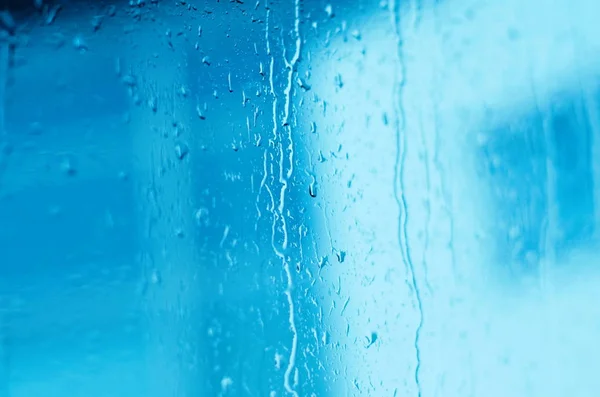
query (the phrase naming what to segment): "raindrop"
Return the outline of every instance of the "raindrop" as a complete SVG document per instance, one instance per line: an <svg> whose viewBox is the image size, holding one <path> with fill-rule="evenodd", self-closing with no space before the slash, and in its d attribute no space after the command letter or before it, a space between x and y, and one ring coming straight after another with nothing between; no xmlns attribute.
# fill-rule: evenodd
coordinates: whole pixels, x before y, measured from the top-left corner
<svg viewBox="0 0 600 397"><path fill-rule="evenodd" d="M175 147L175 151L176 155L179 160L183 160L187 155L189 152L189 148L184 144L177 144Z"/></svg>
<svg viewBox="0 0 600 397"><path fill-rule="evenodd" d="M370 336L366 337L367 343L365 347L367 348L371 347L374 343L376 343L378 339L378 336L376 332L372 332Z"/></svg>
<svg viewBox="0 0 600 397"><path fill-rule="evenodd" d="M58 5L56 5L51 8L48 11L46 18L46 25L50 25L54 22L59 11L61 10L62 6Z"/></svg>
<svg viewBox="0 0 600 397"><path fill-rule="evenodd" d="M320 163L323 163L327 161L327 160L323 154L322 151L319 151L319 155L318 160Z"/></svg>
<svg viewBox="0 0 600 397"><path fill-rule="evenodd" d="M85 42L82 37L78 35L73 39L73 47L77 50L82 51L80 52L85 52L88 48L87 44Z"/></svg>
<svg viewBox="0 0 600 397"><path fill-rule="evenodd" d="M122 80L124 84L130 87L135 87L137 84L136 78L134 76L130 75L127 75L123 76Z"/></svg>
<svg viewBox="0 0 600 397"><path fill-rule="evenodd" d="M156 97L151 97L148 101L148 105L153 112L156 113L157 111L157 101Z"/></svg>
<svg viewBox="0 0 600 397"><path fill-rule="evenodd" d="M204 104L204 107L202 107L198 104L196 107L196 111L198 116L201 120L206 120L206 116L205 114L206 108L206 104Z"/></svg>
<svg viewBox="0 0 600 397"><path fill-rule="evenodd" d="M199 226L200 225L208 225L208 221L209 211L206 207L202 207L198 209L197 209L194 215Z"/></svg>
<svg viewBox="0 0 600 397"><path fill-rule="evenodd" d="M309 186L309 194L312 198L316 198L317 196L317 192L316 181L313 179Z"/></svg>
<svg viewBox="0 0 600 397"><path fill-rule="evenodd" d="M334 11L333 13L333 9L331 5L332 4L327 4L325 8L325 11L328 16L329 17L331 18L335 16Z"/></svg>
<svg viewBox="0 0 600 397"><path fill-rule="evenodd" d="M209 56L204 56L202 59L202 63L208 66L210 66L211 62L211 60Z"/></svg>
<svg viewBox="0 0 600 397"><path fill-rule="evenodd" d="M182 85L181 87L180 85L179 93L182 97L186 98L189 94L189 92L186 86Z"/></svg>
<svg viewBox="0 0 600 397"><path fill-rule="evenodd" d="M77 174L77 171L73 163L73 159L67 158L62 161L61 165L61 169L65 174L69 176L73 176Z"/></svg>
<svg viewBox="0 0 600 397"><path fill-rule="evenodd" d="M342 88L344 83L343 84L342 76L340 74L336 74L335 79L335 84L338 88Z"/></svg>
<svg viewBox="0 0 600 397"><path fill-rule="evenodd" d="M323 256L320 260L318 265L320 269L321 269L326 266L328 262L328 258L327 256Z"/></svg>
<svg viewBox="0 0 600 397"><path fill-rule="evenodd" d="M232 385L233 384L233 380L229 377L224 377L221 381L221 386L222 392L226 392Z"/></svg>
<svg viewBox="0 0 600 397"><path fill-rule="evenodd" d="M94 16L91 23L92 25L93 31L96 32L99 30L102 24L103 20L103 16Z"/></svg>
<svg viewBox="0 0 600 397"><path fill-rule="evenodd" d="M316 122L312 121L314 122L311 122L310 128L310 132L312 133L316 133L317 131L317 127Z"/></svg>
<svg viewBox="0 0 600 397"><path fill-rule="evenodd" d="M341 250L336 250L336 252L335 253L339 263L343 263L345 259L346 255L346 252Z"/></svg>
<svg viewBox="0 0 600 397"><path fill-rule="evenodd" d="M308 91L311 89L311 86L304 81L304 80L299 77L298 76L297 81L298 86L302 88L303 90Z"/></svg>
<svg viewBox="0 0 600 397"><path fill-rule="evenodd" d="M280 353L275 353L274 359L275 361L275 368L277 369L281 369L281 366L284 358L283 355L279 354Z"/></svg>
<svg viewBox="0 0 600 397"><path fill-rule="evenodd" d="M158 270L157 269L153 269L153 270L150 277L150 282L155 285L160 284L162 280L161 276Z"/></svg>

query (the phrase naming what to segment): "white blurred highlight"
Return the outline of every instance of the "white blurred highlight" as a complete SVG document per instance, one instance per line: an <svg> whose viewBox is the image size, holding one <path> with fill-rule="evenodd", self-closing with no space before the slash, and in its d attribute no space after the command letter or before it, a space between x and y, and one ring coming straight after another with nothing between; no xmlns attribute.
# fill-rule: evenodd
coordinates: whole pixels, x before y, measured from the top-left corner
<svg viewBox="0 0 600 397"><path fill-rule="evenodd" d="M402 58L407 73L400 100L406 119L406 158L404 164L404 192L408 207L408 242L423 304L423 327L418 345L421 362L418 377L422 396L594 396L600 388L600 380L593 374L600 362L595 340L600 327L600 310L596 308L600 278L594 247L586 248L562 264L549 264L545 286L502 288L485 274L492 265L491 238L485 234L493 208L483 194L489 181L478 179L473 170L476 132L485 131L485 111L492 110L509 115L544 107L546 99L561 92L577 93L596 77L600 59L600 30L597 26L600 4L590 1L472 1L450 1L416 11L410 7L402 10ZM396 144L393 79L401 71L393 25L385 11L360 21L362 40L343 42L341 35L327 47L315 50L313 90L327 100L329 112L316 118L320 134L311 148L313 153L333 151L341 144L343 156L317 165L324 218L321 232L330 234L333 247L348 250L348 263L336 264L322 273L327 281L323 288L340 290L330 317L333 339L343 347L331 357L338 357L345 380L339 390L358 395L417 395L415 333L420 319L401 254L398 235L399 210L393 191ZM378 342L367 348L361 344L372 331L378 333ZM336 90L335 75L341 75L345 86Z"/></svg>

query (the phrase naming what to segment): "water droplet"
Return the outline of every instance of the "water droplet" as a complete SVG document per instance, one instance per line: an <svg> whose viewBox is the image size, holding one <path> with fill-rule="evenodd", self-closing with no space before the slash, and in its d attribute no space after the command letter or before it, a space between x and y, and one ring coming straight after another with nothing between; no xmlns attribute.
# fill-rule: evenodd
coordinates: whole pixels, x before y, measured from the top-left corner
<svg viewBox="0 0 600 397"><path fill-rule="evenodd" d="M202 107L199 105L196 106L196 109L198 117L202 120L206 120L205 109L206 111L206 104L204 104L204 107Z"/></svg>
<svg viewBox="0 0 600 397"><path fill-rule="evenodd" d="M338 72L335 77L335 83L338 88L342 88L344 84L342 78L342 77Z"/></svg>
<svg viewBox="0 0 600 397"><path fill-rule="evenodd" d="M100 29L103 21L103 16L99 15L101 16L95 16L93 17L91 22L93 31L96 32Z"/></svg>
<svg viewBox="0 0 600 397"><path fill-rule="evenodd" d="M221 381L221 388L222 392L226 392L232 385L233 384L233 380L229 377L224 377Z"/></svg>
<svg viewBox="0 0 600 397"><path fill-rule="evenodd" d="M202 63L203 63L208 66L210 66L211 62L211 60L209 56L204 56L202 59Z"/></svg>
<svg viewBox="0 0 600 397"><path fill-rule="evenodd" d="M328 258L327 256L323 256L320 260L318 265L320 269L321 269L327 265L328 263Z"/></svg>
<svg viewBox="0 0 600 397"><path fill-rule="evenodd" d="M329 17L331 18L335 16L334 11L333 13L333 9L331 5L332 4L327 4L325 8L325 11L328 16Z"/></svg>
<svg viewBox="0 0 600 397"><path fill-rule="evenodd" d="M76 168L73 163L73 160L70 158L66 158L62 161L61 165L61 169L65 174L69 176L73 176L77 174L77 172Z"/></svg>
<svg viewBox="0 0 600 397"><path fill-rule="evenodd" d="M150 277L150 282L155 285L160 284L162 280L161 276L158 270L157 269L153 269L151 274Z"/></svg>
<svg viewBox="0 0 600 397"><path fill-rule="evenodd" d="M157 98L155 97L151 97L148 101L148 105L153 112L156 113L157 111Z"/></svg>
<svg viewBox="0 0 600 397"><path fill-rule="evenodd" d="M183 144L177 144L175 147L175 151L176 155L179 160L183 160L187 155L189 153L189 149L187 145Z"/></svg>
<svg viewBox="0 0 600 397"><path fill-rule="evenodd" d="M46 21L46 25L51 25L55 20L58 13L62 8L62 6L60 5L56 5L49 9L47 13L45 23Z"/></svg>
<svg viewBox="0 0 600 397"><path fill-rule="evenodd" d="M323 154L321 150L319 153L318 161L321 163L323 163L327 161L327 160Z"/></svg>
<svg viewBox="0 0 600 397"><path fill-rule="evenodd" d="M182 85L181 85L179 89L179 93L182 97L186 98L189 94L189 91L186 86Z"/></svg>
<svg viewBox="0 0 600 397"><path fill-rule="evenodd" d="M195 213L196 222L200 225L204 225L204 226L208 225L209 210L204 207L200 207L202 208L197 209Z"/></svg>
<svg viewBox="0 0 600 397"><path fill-rule="evenodd" d="M362 37L360 32L359 31L355 29L356 30L352 30L351 35L357 40L361 40Z"/></svg>
<svg viewBox="0 0 600 397"><path fill-rule="evenodd" d="M310 132L312 133L316 133L317 131L317 126L315 122L311 122L310 128Z"/></svg>
<svg viewBox="0 0 600 397"><path fill-rule="evenodd" d="M87 44L85 42L82 37L78 35L73 39L73 45L75 49L81 52L85 52L88 48Z"/></svg>
<svg viewBox="0 0 600 397"><path fill-rule="evenodd" d="M123 76L122 80L124 84L131 88L136 86L137 82L135 77L132 75L126 75L124 76Z"/></svg>
<svg viewBox="0 0 600 397"><path fill-rule="evenodd" d="M372 346L373 344L377 342L378 338L378 336L376 332L372 332L370 336L366 337L367 341L367 345L364 347L368 348Z"/></svg>
<svg viewBox="0 0 600 397"><path fill-rule="evenodd" d="M297 83L299 86L301 88L306 91L309 91L311 88L311 86L304 81L304 80L299 77L297 79Z"/></svg>
<svg viewBox="0 0 600 397"><path fill-rule="evenodd" d="M345 259L346 255L346 252L341 250L336 250L336 252L335 253L338 260L338 262L343 263Z"/></svg>
<svg viewBox="0 0 600 397"><path fill-rule="evenodd" d="M283 361L284 358L282 354L276 353L275 354L274 358L275 362L275 365L276 369L281 369L281 365Z"/></svg>
<svg viewBox="0 0 600 397"><path fill-rule="evenodd" d="M317 189L316 182L313 178L313 180L309 185L309 194L312 198L316 198L317 196Z"/></svg>

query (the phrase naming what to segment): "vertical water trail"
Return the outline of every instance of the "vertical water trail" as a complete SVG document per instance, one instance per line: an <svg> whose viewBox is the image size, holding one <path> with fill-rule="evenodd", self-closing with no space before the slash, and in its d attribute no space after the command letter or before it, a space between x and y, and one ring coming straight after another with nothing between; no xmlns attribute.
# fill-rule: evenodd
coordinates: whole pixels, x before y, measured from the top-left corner
<svg viewBox="0 0 600 397"><path fill-rule="evenodd" d="M279 179L281 184L279 212L283 222L283 231L284 235L283 246L284 251L287 247L288 239L285 222L284 208L285 210L285 194L288 186L288 182L293 174L293 156L294 152L293 141L289 119L291 111L291 96L293 75L296 71L296 65L300 57L301 45L301 41L299 28L300 22L300 0L294 0L294 16L295 50L292 58L289 62L286 57L285 44L283 55L284 61L288 70L287 85L284 90L284 95L285 101L283 122L282 124L288 133L287 140L288 138L289 166L287 172L283 176L283 139L280 143L280 175ZM290 378L295 368L295 364L298 345L298 335L295 320L295 307L292 296L293 282L289 261L282 257L287 280L286 295L288 301L289 311L289 326L292 333L292 344L286 370L284 376L284 387L286 391L296 397L299 396L290 383Z"/></svg>
<svg viewBox="0 0 600 397"><path fill-rule="evenodd" d="M406 81L406 67L404 59L403 42L400 22L400 5L398 1L392 0L389 7L393 28L396 36L398 72L394 74L394 107L396 115L395 119L397 151L394 172L394 194L399 209L398 230L398 238L404 264L407 270L407 277L416 299L416 305L418 312L418 323L415 331L414 344L416 364L414 374L414 379L418 397L422 395L419 375L421 364L420 339L424 320L421 294L413 262L408 239L408 207L405 194L404 173L406 158L407 141L406 134L406 122L402 100Z"/></svg>
<svg viewBox="0 0 600 397"><path fill-rule="evenodd" d="M283 107L283 116L281 120L278 116L278 103L279 97L275 85L275 57L272 53L269 35L270 11L267 9L267 24L265 36L267 41L267 52L270 57L269 70L269 84L270 94L273 98L272 107L272 118L273 126L269 149L273 148L278 152L278 156L271 156L271 162L277 160L279 164L279 174L277 179L280 186L277 208L272 207L273 218L271 242L275 254L281 261L286 277L287 284L284 293L287 300L289 312L288 321L290 330L292 334L292 338L288 360L284 374L283 385L286 392L296 397L299 396L291 379L296 366L296 358L298 346L298 334L295 319L295 307L292 294L293 288L293 279L289 261L285 254L288 247L288 238L287 223L285 214L286 192L289 185L289 181L293 174L293 162L294 148L290 122L292 82L297 63L300 57L301 41L299 28L300 24L300 0L294 0L294 16L295 50L291 60L286 59L285 43L282 41L283 51L283 58L288 72L286 85L283 91L284 102ZM282 237L281 245L276 240L277 225L280 221ZM284 139L283 130L287 131L287 135ZM286 151L288 155L286 160L285 155ZM266 181L265 175L262 181Z"/></svg>

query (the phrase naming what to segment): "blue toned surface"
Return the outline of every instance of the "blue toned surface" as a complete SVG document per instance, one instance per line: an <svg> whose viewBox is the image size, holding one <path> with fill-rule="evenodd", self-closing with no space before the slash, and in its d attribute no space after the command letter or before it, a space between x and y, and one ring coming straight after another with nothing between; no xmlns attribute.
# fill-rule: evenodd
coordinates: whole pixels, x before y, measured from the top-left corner
<svg viewBox="0 0 600 397"><path fill-rule="evenodd" d="M190 2L136 1L109 5L93 2L10 4L0 20L0 397L92 397L294 396L595 397L600 384L594 371L600 364L596 338L599 329L598 212L600 37L596 23L600 5L590 1L573 2L449 0L441 2L291 0L284 2Z"/></svg>

